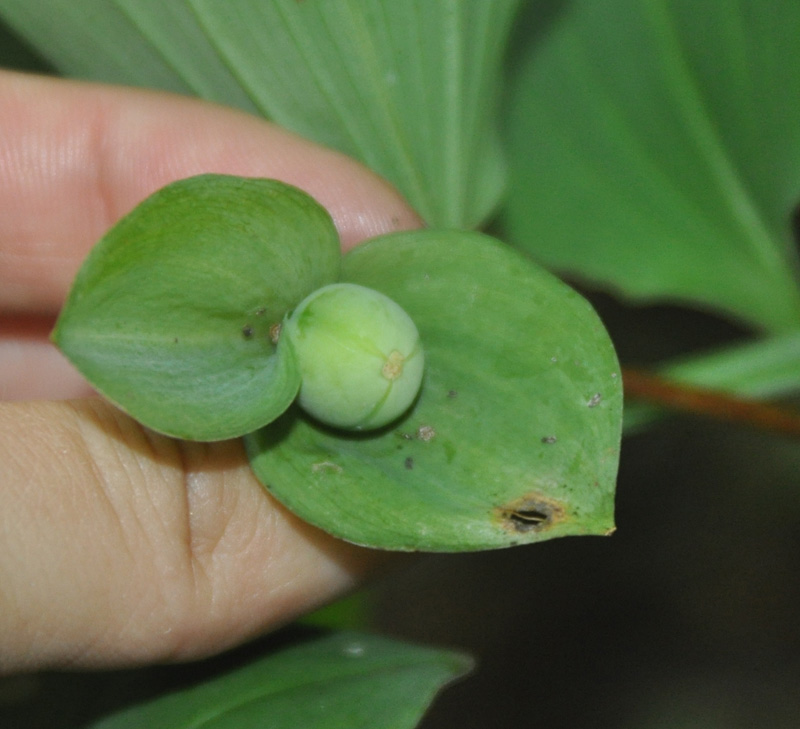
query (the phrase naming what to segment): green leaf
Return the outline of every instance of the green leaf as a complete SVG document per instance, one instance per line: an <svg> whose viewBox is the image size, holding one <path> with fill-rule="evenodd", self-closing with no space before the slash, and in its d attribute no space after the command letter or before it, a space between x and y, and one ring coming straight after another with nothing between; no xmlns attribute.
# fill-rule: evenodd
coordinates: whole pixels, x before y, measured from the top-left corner
<svg viewBox="0 0 800 729"><path fill-rule="evenodd" d="M271 118L302 135L351 154L396 184L427 221L434 225L471 227L485 218L496 202L504 180L495 130L500 63L518 0L392 0L341 0L334 2L283 0L238 0L235 11L215 0L190 0L202 25L230 66L236 70L255 102Z"/></svg>
<svg viewBox="0 0 800 729"><path fill-rule="evenodd" d="M493 211L505 183L505 170L498 141L499 80L502 57L520 0L339 0L335 2L284 0L116 0L50 0L46 14L26 0L0 0L0 13L65 74L192 93L261 114L306 137L352 155L394 183L426 220L438 226L475 227Z"/></svg>
<svg viewBox="0 0 800 729"><path fill-rule="evenodd" d="M50 71L40 55L36 53L25 43L0 22L0 68L10 68L16 70L44 73Z"/></svg>
<svg viewBox="0 0 800 729"><path fill-rule="evenodd" d="M415 726L437 692L446 684L470 670L472 660L458 653L425 648L362 634L341 633L292 648L263 659L211 682L127 710L93 724L91 729L118 729L152 727L175 729L244 729L260 727L275 729L408 729Z"/></svg>
<svg viewBox="0 0 800 729"><path fill-rule="evenodd" d="M40 5L21 0L0 0L0 17L23 37L62 73L87 79L153 87L176 92L188 92L187 86L163 58L141 34L135 24L119 8L114 0L82 0L78 3L67 0L50 0L45 13Z"/></svg>
<svg viewBox="0 0 800 729"><path fill-rule="evenodd" d="M157 192L115 225L92 251L77 276L54 333L54 341L97 390L145 425L170 435L197 440L216 440L239 436L271 421L286 409L297 393L300 378L291 347L273 344L269 329L282 321L284 314L313 290L336 279L340 260L338 235L328 214L305 193L277 181L206 175L176 182Z"/></svg>
<svg viewBox="0 0 800 729"><path fill-rule="evenodd" d="M344 258L344 280L379 290L405 308L419 329L427 365L420 397L407 416L388 429L369 434L337 432L318 425L293 408L277 422L245 438L254 471L276 497L304 519L346 540L385 549L451 551L496 548L572 534L604 534L613 529L613 497L619 447L622 393L617 360L604 328L586 301L526 257L495 240L476 233L427 230L383 236L354 249Z"/></svg>
<svg viewBox="0 0 800 729"><path fill-rule="evenodd" d="M127 18L133 30L121 34L122 48L139 39L145 43L152 53L172 70L176 81L188 91L206 99L241 108L249 112L258 113L258 108L241 84L235 69L231 69L218 53L213 37L207 36L189 2L154 0L113 0L121 15ZM134 84L151 86L154 80L150 73L135 72ZM97 61L90 59L84 50L82 57L93 72L109 73ZM131 67L127 64L121 69L126 75L131 73ZM89 29L96 34L98 27L94 26Z"/></svg>
<svg viewBox="0 0 800 729"><path fill-rule="evenodd" d="M772 398L800 391L800 332L790 332L779 336L745 342L714 351L692 356L664 366L662 371L672 379L703 387L719 389L750 397Z"/></svg>
<svg viewBox="0 0 800 729"><path fill-rule="evenodd" d="M513 98L509 112L511 184L504 220L510 238L546 264L638 299L668 298L712 308L772 331L800 327L797 250L789 222L800 197L800 33L800 4L789 0L770 3L768 10L760 0L745 0L725 5L678 0L574 0L552 13L552 3L535 2L528 20L531 27L513 85Z"/></svg>

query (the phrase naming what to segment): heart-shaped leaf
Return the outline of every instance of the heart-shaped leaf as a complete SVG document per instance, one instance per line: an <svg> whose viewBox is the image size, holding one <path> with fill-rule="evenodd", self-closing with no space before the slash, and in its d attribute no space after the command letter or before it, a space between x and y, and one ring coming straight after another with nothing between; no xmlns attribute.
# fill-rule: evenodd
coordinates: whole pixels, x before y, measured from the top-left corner
<svg viewBox="0 0 800 729"><path fill-rule="evenodd" d="M92 251L79 272L54 332L53 339L97 390L145 425L167 434L195 440L215 440L239 436L272 421L292 402L301 381L291 347L273 343L275 330L285 313L315 289L336 279L340 266L339 237L328 214L305 193L277 181L206 175L175 182L154 194L114 226Z"/></svg>
<svg viewBox="0 0 800 729"><path fill-rule="evenodd" d="M379 237L351 251L343 261L344 280L379 290L404 307L418 327L427 363L420 397L409 413L392 427L374 433L354 434L326 429L292 409L278 421L245 438L254 471L271 492L303 518L347 540L376 547L401 550L459 551L501 547L571 534L607 534L613 527L613 499L621 425L622 388L615 353L602 325L586 300L524 256L495 240L476 233L427 230Z"/></svg>
<svg viewBox="0 0 800 729"><path fill-rule="evenodd" d="M275 729L409 729L415 726L439 689L470 670L472 662L468 657L455 652L425 648L363 634L345 632L287 649L206 683L118 713L92 725L93 729L142 729L146 727L169 729L253 729L264 727Z"/></svg>

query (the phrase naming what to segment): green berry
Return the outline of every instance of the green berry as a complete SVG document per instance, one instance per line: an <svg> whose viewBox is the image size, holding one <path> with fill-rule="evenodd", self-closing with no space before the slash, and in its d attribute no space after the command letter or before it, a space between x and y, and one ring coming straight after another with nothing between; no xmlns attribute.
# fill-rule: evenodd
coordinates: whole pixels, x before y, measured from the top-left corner
<svg viewBox="0 0 800 729"><path fill-rule="evenodd" d="M325 424L347 429L372 429L382 427L402 415L413 402L420 388L423 373L424 357L415 323L400 306L381 293L355 284L333 284L314 291L294 310L285 323L281 336L288 336L297 356L302 378L298 403L310 414Z"/></svg>

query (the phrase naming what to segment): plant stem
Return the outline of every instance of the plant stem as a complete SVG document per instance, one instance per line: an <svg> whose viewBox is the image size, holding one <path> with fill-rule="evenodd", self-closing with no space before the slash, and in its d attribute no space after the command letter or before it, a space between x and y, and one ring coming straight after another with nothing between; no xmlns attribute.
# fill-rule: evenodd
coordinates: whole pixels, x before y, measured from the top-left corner
<svg viewBox="0 0 800 729"><path fill-rule="evenodd" d="M633 368L623 368L623 379L626 396L671 410L707 416L723 421L740 423L764 430L800 438L800 411L776 404L744 398L732 393L680 383L656 374Z"/></svg>

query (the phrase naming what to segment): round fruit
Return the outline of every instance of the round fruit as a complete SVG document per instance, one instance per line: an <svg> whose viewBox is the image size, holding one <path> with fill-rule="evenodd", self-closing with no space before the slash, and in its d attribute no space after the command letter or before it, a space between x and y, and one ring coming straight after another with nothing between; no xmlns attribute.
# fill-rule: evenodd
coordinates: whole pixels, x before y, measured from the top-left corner
<svg viewBox="0 0 800 729"><path fill-rule="evenodd" d="M415 324L400 306L381 293L355 284L339 283L321 288L309 295L288 317L281 334L288 337L297 357L302 379L298 401L303 409L323 423L337 427L356 430L380 428L401 416L412 404L420 388L423 374L424 356Z"/></svg>

